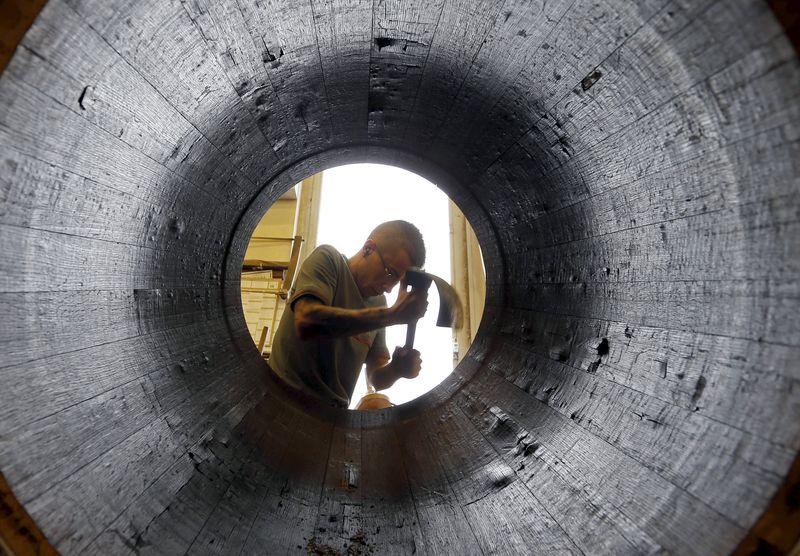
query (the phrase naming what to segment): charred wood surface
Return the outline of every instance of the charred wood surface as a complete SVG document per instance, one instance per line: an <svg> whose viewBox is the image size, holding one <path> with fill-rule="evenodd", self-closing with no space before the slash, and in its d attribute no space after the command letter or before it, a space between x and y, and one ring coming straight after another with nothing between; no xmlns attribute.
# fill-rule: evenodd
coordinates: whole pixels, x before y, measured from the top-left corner
<svg viewBox="0 0 800 556"><path fill-rule="evenodd" d="M800 86L795 12L785 3L756 1L461 1L51 0L28 28L36 7L11 8L0 88L0 466L3 479L2 533L16 546L74 554L395 554L719 554L790 549L800 527L783 519L798 513L797 458L800 442ZM450 378L427 396L391 410L363 414L315 407L275 384L249 337L240 305L240 271L248 238L266 208L294 183L327 167L354 162L392 163L426 176L451 195L470 220L481 242L487 270L486 312L474 346Z"/></svg>

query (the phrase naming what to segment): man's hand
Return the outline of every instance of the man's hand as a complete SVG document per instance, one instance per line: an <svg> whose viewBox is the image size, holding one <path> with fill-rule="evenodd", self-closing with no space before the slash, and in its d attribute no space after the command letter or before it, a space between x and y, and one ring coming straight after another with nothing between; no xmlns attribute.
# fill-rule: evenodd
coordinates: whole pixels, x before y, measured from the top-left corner
<svg viewBox="0 0 800 556"><path fill-rule="evenodd" d="M376 390L383 390L389 388L400 378L414 379L420 374L422 360L421 360L419 351L412 349L410 350L403 347L397 347L394 351L391 361L381 366L372 366L385 362L388 358L388 354L384 353L383 357L380 360L376 357L375 361L367 365L367 372L369 381Z"/></svg>
<svg viewBox="0 0 800 556"><path fill-rule="evenodd" d="M408 349L404 347L396 347L392 356L391 363L397 378L403 378L412 379L417 377L420 373L422 361L418 350L414 349Z"/></svg>
<svg viewBox="0 0 800 556"><path fill-rule="evenodd" d="M427 298L428 294L427 290L422 292L417 289L413 288L409 290L408 286L405 282L401 282L397 300L391 308L396 324L405 324L413 322L421 318L425 314L428 304Z"/></svg>

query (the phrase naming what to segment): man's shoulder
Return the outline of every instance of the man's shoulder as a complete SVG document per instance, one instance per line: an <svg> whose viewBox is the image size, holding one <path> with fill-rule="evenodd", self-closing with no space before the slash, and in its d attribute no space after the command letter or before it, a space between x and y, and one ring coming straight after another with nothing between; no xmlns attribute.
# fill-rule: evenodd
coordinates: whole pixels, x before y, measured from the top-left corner
<svg viewBox="0 0 800 556"><path fill-rule="evenodd" d="M297 276L292 287L289 302L292 306L301 297L307 295L315 297L327 305L333 304L335 293L347 267L347 262L343 255L331 245L320 245L313 250L299 267Z"/></svg>
<svg viewBox="0 0 800 556"><path fill-rule="evenodd" d="M325 267L339 271L343 268L347 266L347 261L344 255L331 245L324 244L316 247L308 256L303 263L306 268L321 267Z"/></svg>
<svg viewBox="0 0 800 556"><path fill-rule="evenodd" d="M323 244L318 246L309 254L308 259L328 259L337 264L344 261L344 255L331 245Z"/></svg>

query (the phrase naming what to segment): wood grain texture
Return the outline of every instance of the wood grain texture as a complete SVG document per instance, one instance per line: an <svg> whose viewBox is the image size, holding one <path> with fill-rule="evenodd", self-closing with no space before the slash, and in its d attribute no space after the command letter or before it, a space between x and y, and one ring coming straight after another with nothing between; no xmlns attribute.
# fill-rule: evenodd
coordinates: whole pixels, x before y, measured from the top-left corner
<svg viewBox="0 0 800 556"><path fill-rule="evenodd" d="M242 0L51 0L20 40L0 82L0 468L14 494L55 549L65 554L450 554L717 554L793 544L792 534L777 534L781 517L797 511L795 482L785 479L800 450L800 278L800 62L784 29L796 28L785 10L757 0L546 1ZM294 183L331 165L377 161L416 170L449 192L479 235L487 273L487 307L475 343L453 375L427 397L390 410L356 413L320 407L276 382L252 345L241 310L240 267L250 233L272 201ZM366 218L354 201L343 222Z"/></svg>

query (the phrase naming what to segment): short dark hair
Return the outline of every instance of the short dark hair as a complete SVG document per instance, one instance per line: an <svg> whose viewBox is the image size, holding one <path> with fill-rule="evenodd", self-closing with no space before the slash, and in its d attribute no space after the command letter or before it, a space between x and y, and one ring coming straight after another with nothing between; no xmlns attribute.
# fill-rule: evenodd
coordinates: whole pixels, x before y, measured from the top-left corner
<svg viewBox="0 0 800 556"><path fill-rule="evenodd" d="M426 255L426 250L422 234L416 226L404 220L395 220L382 223L371 232L370 237L375 242L388 247L404 249L408 254L412 265L419 268L424 266Z"/></svg>

